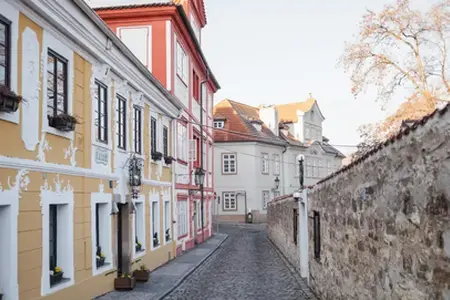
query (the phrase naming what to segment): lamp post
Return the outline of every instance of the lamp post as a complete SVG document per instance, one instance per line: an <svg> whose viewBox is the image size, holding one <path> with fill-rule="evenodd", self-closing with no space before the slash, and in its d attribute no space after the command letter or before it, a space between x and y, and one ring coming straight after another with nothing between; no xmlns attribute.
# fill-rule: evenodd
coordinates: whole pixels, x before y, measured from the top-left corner
<svg viewBox="0 0 450 300"><path fill-rule="evenodd" d="M202 242L204 242L204 233L203 226L204 228L203 209L203 191L205 175L205 170L204 172L203 168L197 168L194 174L195 185L200 186L201 198L201 218Z"/></svg>
<svg viewBox="0 0 450 300"><path fill-rule="evenodd" d="M275 190L278 190L280 182L280 179L277 177L279 176L277 176L274 181L275 181Z"/></svg>

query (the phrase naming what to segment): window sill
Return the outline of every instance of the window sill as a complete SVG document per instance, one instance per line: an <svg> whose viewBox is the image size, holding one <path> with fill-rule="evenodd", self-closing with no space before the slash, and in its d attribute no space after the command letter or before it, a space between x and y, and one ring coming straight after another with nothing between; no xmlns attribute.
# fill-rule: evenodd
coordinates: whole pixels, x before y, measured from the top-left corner
<svg viewBox="0 0 450 300"><path fill-rule="evenodd" d="M145 255L146 251L146 249L142 249L139 251L135 251L133 258L135 258L133 259L139 258Z"/></svg>
<svg viewBox="0 0 450 300"><path fill-rule="evenodd" d="M92 140L92 145L106 150L112 150L112 145L111 147L110 143L105 143L95 140L93 142Z"/></svg>
<svg viewBox="0 0 450 300"><path fill-rule="evenodd" d="M50 286L50 289L52 289L64 284L65 283L70 282L70 278L62 278L61 281L58 282Z"/></svg>
<svg viewBox="0 0 450 300"><path fill-rule="evenodd" d="M153 246L151 250L154 251L160 248L161 247L161 243L157 244L159 245Z"/></svg>
<svg viewBox="0 0 450 300"><path fill-rule="evenodd" d="M68 132L64 132L52 127L47 124L44 124L44 130L45 132L53 135L62 137L68 139L73 140L74 138L74 133L75 131Z"/></svg>
<svg viewBox="0 0 450 300"><path fill-rule="evenodd" d="M97 268L94 269L94 276L97 275L98 275L111 270L113 269L113 265L111 263L107 263L105 262L101 267Z"/></svg>

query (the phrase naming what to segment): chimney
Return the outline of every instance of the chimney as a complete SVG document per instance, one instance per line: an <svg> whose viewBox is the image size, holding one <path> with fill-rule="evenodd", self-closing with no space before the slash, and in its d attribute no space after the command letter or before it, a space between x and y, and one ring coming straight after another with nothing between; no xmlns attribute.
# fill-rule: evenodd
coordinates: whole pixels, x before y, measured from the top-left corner
<svg viewBox="0 0 450 300"><path fill-rule="evenodd" d="M278 112L275 106L273 105L269 105L265 106L261 105L259 108L259 116L260 118L269 129L277 136L279 135L279 127Z"/></svg>

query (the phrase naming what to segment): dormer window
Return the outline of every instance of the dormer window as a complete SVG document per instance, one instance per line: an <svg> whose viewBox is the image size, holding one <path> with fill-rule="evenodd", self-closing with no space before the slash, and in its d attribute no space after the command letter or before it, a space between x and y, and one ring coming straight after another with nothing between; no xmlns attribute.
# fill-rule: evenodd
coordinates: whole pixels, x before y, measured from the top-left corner
<svg viewBox="0 0 450 300"><path fill-rule="evenodd" d="M255 119L256 120L251 120L250 122L256 130L260 132L261 131L263 122L259 120Z"/></svg>
<svg viewBox="0 0 450 300"><path fill-rule="evenodd" d="M222 120L218 121L214 121L214 128L216 128L220 129L224 128L224 121Z"/></svg>

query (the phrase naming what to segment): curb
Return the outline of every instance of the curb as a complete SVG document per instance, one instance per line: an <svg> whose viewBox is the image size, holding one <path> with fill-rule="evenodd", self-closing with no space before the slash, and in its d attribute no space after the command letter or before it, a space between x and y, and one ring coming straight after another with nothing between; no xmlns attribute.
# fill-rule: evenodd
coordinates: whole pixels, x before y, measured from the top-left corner
<svg viewBox="0 0 450 300"><path fill-rule="evenodd" d="M178 286L182 284L184 280L185 280L207 260L210 256L216 252L227 239L229 235L222 234L220 235L225 235L224 239L217 244L216 248L211 251L203 258L193 267L182 277L169 289L160 296L154 299L157 300L162 300L175 290Z"/></svg>
<svg viewBox="0 0 450 300"><path fill-rule="evenodd" d="M304 297L307 299L315 300L319 300L318 299L310 289L298 272L293 265L285 256L277 246L270 238L266 236L266 240L271 244L275 251L283 262L288 268L290 272L293 276L299 285Z"/></svg>

